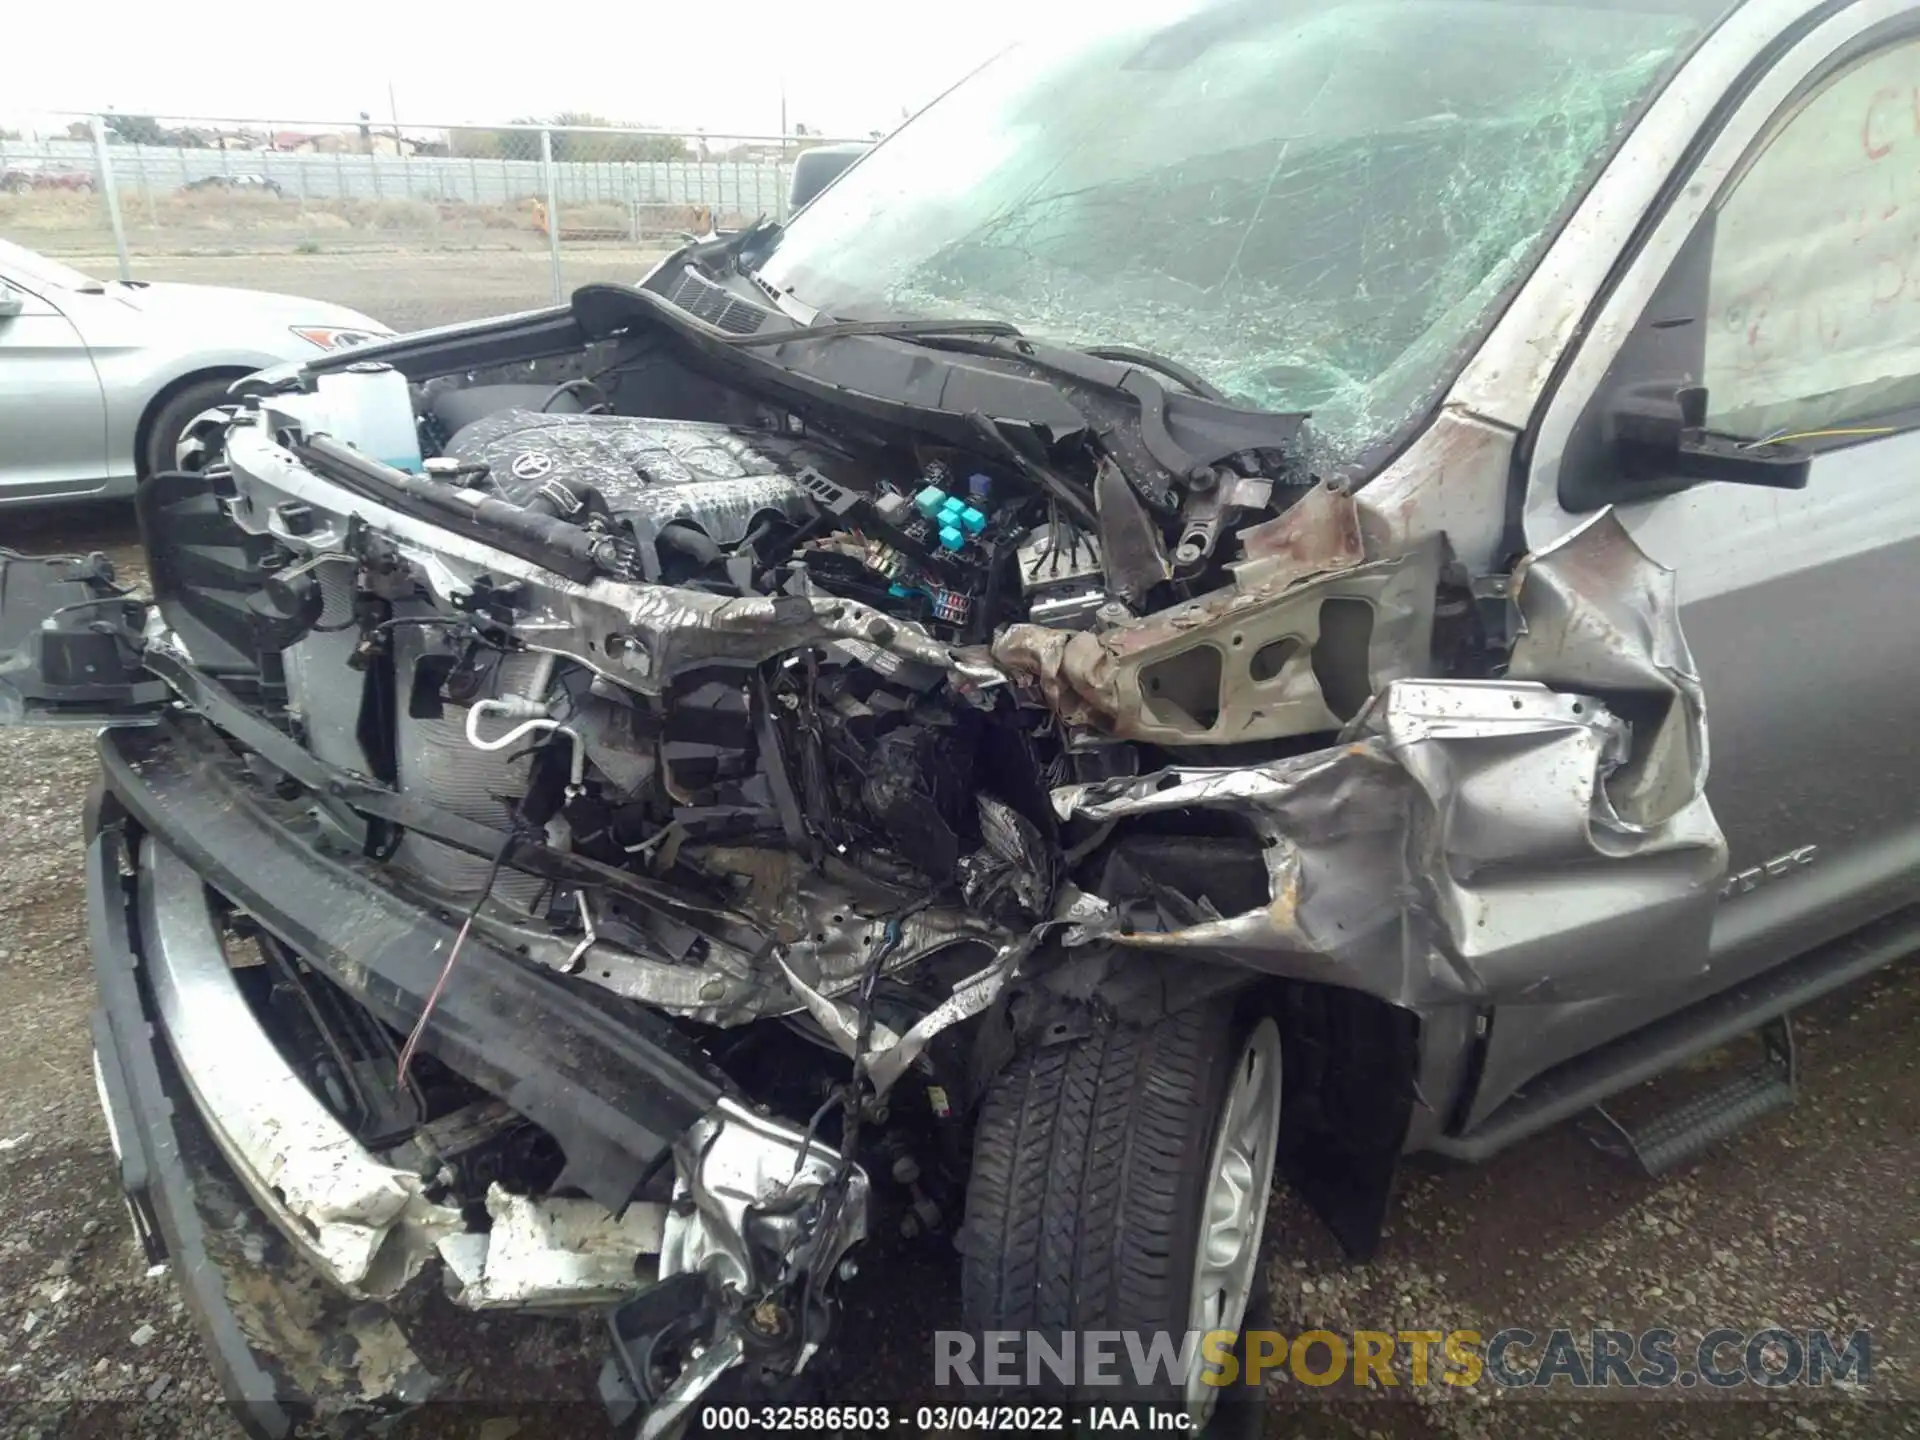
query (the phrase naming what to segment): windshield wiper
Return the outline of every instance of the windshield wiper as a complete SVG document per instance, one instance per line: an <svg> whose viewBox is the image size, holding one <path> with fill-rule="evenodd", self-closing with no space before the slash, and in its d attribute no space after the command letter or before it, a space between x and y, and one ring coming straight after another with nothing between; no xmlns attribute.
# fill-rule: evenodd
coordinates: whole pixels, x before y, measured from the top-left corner
<svg viewBox="0 0 1920 1440"><path fill-rule="evenodd" d="M1138 430L1146 453L1165 473L1165 479L1129 475L1160 505L1173 504L1172 479L1186 477L1200 466L1166 428L1165 411L1168 393L1155 376L1167 378L1205 402L1230 406L1233 402L1203 377L1180 362L1139 347L1123 345L1084 347L1057 346L1028 339L1015 324L997 320L904 319L835 321L778 332L712 336L715 343L732 348L772 347L791 341L810 341L852 336L896 338L934 348L1022 362L1054 377L1050 382L1073 402L1069 387L1076 384L1101 390L1137 406ZM1067 359L1070 355L1130 367L1118 380L1097 375ZM1011 352L999 342L1014 340Z"/></svg>
<svg viewBox="0 0 1920 1440"><path fill-rule="evenodd" d="M793 341L822 340L848 336L938 340L947 337L979 336L1024 339L1024 332L1013 323L995 320L944 320L932 318L901 318L860 321L828 321L788 331L717 337L719 343L741 348L769 347ZM1177 360L1142 347L1126 344L1104 344L1084 347L1062 346L1089 357L1146 368L1174 381L1195 395L1221 403L1231 403L1227 396L1197 372ZM757 268L742 268L738 271L777 302L780 293L758 276ZM744 233L751 238L765 233L777 237L783 227L765 222Z"/></svg>
<svg viewBox="0 0 1920 1440"><path fill-rule="evenodd" d="M1037 345L1063 352L1151 371L1174 382L1200 398L1231 406L1234 402L1200 374L1179 361L1142 347L1126 344L1075 346L1057 342L1030 340L1015 328L1000 333L986 328L993 322L982 322L979 330L960 328L974 322L950 322L922 334L937 347L990 356L1006 353L993 345L961 339L952 345L942 347L937 342L948 336L962 336L970 334L1011 335L1022 340L1017 358L1045 366L1046 360L1033 348ZM1075 370L1076 378L1112 389L1126 389L1125 382L1107 382ZM923 322L932 327L938 322Z"/></svg>
<svg viewBox="0 0 1920 1440"><path fill-rule="evenodd" d="M990 320L897 319L861 321L833 321L785 331L716 337L719 343L741 348L768 347L792 341L821 340L849 336L937 340L948 337L979 336L1024 339L1024 332L1009 322ZM1222 403L1231 403L1227 396L1193 369L1176 360L1144 348L1125 344L1107 344L1087 347L1064 347L1089 357L1146 368L1172 380L1199 397Z"/></svg>
<svg viewBox="0 0 1920 1440"><path fill-rule="evenodd" d="M898 320L836 321L782 331L713 337L717 343L739 348L769 347L790 342L821 340L850 336L863 336L907 339L973 335L1020 337L1022 333L1016 326L1000 320L959 320L906 319Z"/></svg>
<svg viewBox="0 0 1920 1440"><path fill-rule="evenodd" d="M1141 347L1121 344L1084 347L1080 352L1091 357L1140 366L1157 372L1175 381L1202 398L1231 404L1226 395L1197 372L1178 361Z"/></svg>

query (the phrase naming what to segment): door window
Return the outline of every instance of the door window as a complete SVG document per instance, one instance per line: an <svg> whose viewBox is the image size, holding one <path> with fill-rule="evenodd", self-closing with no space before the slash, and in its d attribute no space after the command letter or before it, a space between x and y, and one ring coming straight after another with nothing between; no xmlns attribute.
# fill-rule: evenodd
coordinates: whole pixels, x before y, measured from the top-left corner
<svg viewBox="0 0 1920 1440"><path fill-rule="evenodd" d="M1713 228L1703 380L1709 392L1709 428L1754 439L1795 435L1838 441L1907 427L1920 403L1920 40L1907 40L1851 64L1785 115L1717 211Z"/></svg>

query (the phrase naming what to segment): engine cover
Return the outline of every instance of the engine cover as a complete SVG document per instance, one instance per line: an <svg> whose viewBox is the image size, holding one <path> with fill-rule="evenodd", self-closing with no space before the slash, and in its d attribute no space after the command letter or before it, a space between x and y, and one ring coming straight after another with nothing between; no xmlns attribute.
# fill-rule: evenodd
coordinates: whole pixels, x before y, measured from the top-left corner
<svg viewBox="0 0 1920 1440"><path fill-rule="evenodd" d="M616 517L632 523L648 578L658 578L658 560L651 540L671 521L691 522L723 547L740 541L760 515L775 511L797 522L809 515L806 498L793 477L799 469L822 459L807 446L763 432L717 424L652 418L510 410L486 416L461 428L449 441L444 452L468 464L486 464L494 484L504 490L533 486L550 478L598 490Z"/></svg>

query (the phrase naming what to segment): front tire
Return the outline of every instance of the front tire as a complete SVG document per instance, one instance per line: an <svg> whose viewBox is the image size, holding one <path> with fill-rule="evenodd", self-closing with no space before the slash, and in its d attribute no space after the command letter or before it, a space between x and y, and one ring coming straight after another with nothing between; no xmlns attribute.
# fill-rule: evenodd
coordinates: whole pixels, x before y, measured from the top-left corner
<svg viewBox="0 0 1920 1440"><path fill-rule="evenodd" d="M963 1246L961 1312L969 1330L1041 1331L1054 1344L1060 1331L1110 1330L1170 1333L1176 1345L1189 1330L1241 1330L1260 1275L1262 1234L1278 1142L1281 1046L1275 1021L1224 996L1140 1028L1102 1023L1091 1036L1018 1056L990 1087L978 1119ZM1145 1398L1161 1404L1184 1404L1198 1422L1208 1420L1222 1391L1191 1378L1153 1386Z"/></svg>
<svg viewBox="0 0 1920 1440"><path fill-rule="evenodd" d="M183 463L178 451L181 438L203 413L219 409L226 401L232 378L215 377L192 382L182 387L163 402L146 431L146 438L139 459L142 477L187 468L206 468Z"/></svg>

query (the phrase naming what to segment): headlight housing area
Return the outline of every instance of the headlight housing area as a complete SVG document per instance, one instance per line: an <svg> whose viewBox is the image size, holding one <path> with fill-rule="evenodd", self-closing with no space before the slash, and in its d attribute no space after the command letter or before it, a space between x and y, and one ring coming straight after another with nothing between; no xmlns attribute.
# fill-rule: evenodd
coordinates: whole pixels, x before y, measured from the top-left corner
<svg viewBox="0 0 1920 1440"><path fill-rule="evenodd" d="M295 335L324 350L333 350L354 347L389 336L392 332L361 327L322 326L290 326Z"/></svg>

